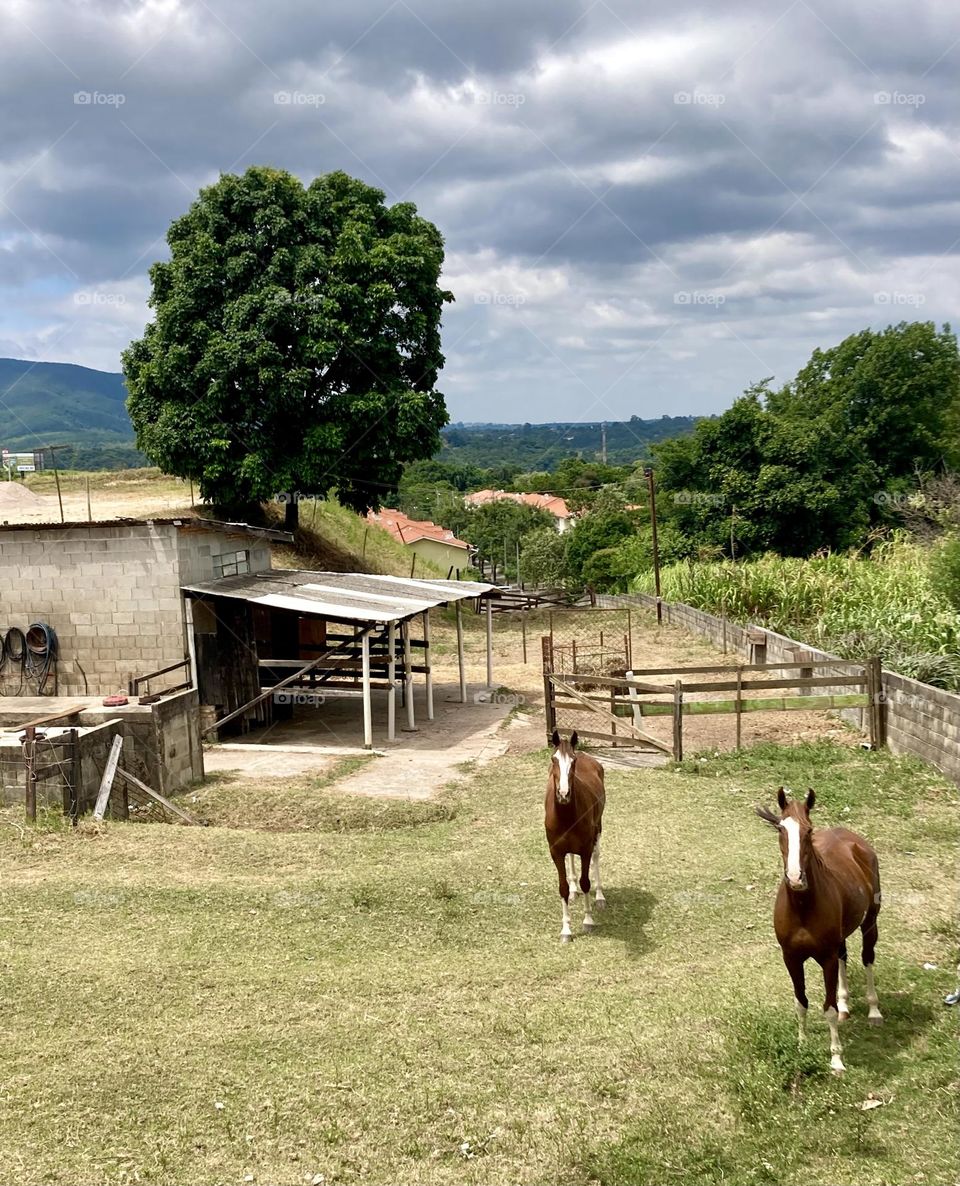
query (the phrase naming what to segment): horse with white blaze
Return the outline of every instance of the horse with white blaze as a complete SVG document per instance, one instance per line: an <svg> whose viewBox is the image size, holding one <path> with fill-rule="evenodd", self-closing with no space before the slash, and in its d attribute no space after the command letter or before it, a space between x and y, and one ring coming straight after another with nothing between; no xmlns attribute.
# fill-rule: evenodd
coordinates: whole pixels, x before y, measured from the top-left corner
<svg viewBox="0 0 960 1186"><path fill-rule="evenodd" d="M600 881L600 839L605 802L604 773L601 763L591 756L578 751L578 736L574 730L569 740L562 740L555 729L551 739L553 747L545 801L545 828L550 853L558 873L563 913L561 942L571 942L570 907L577 893L575 857L580 857L579 886L583 893L585 908L583 927L588 934L594 926L590 903L591 865L596 886L594 906L599 911L606 905Z"/></svg>
<svg viewBox="0 0 960 1186"><path fill-rule="evenodd" d="M816 803L814 790L808 790L805 800L790 800L782 786L777 793L781 816L757 806L756 815L778 829L784 872L775 901L774 926L785 964L793 982L801 1043L804 1039L808 1002L805 992L804 963L810 956L816 960L823 970L825 993L824 1010L831 1034L831 1068L836 1075L844 1072L838 1028L849 1016L846 937L859 927L862 935L862 951L870 1025L881 1025L873 968L878 931L877 921L881 900L878 860L875 851L864 838L846 828L813 829L808 815Z"/></svg>

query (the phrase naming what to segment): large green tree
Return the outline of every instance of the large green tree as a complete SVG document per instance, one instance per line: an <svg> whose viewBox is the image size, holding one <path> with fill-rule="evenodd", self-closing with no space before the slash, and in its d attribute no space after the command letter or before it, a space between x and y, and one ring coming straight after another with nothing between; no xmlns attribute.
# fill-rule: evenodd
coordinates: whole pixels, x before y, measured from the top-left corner
<svg viewBox="0 0 960 1186"><path fill-rule="evenodd" d="M197 481L202 496L225 510L246 512L282 492L325 496L330 492L358 512L377 505L396 487L406 461L428 458L440 448L440 430L449 418L436 384L443 359L440 349L440 311L453 296L438 286L444 254L441 233L409 203L386 206L383 192L337 171L305 185L288 172L256 166L241 176L223 174L168 230L170 260L151 267L153 320L122 356L138 447L166 472ZM288 525L296 521L296 500L288 500Z"/></svg>

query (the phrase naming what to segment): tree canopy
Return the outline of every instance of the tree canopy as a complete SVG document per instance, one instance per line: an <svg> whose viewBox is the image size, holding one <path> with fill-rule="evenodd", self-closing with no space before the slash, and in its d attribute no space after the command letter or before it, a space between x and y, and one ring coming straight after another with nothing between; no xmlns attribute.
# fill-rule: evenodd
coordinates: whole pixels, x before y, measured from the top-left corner
<svg viewBox="0 0 960 1186"><path fill-rule="evenodd" d="M167 231L171 258L151 267L153 320L122 358L138 447L166 472L195 480L203 497L225 508L244 511L285 491L324 497L332 489L343 504L363 512L396 488L406 461L429 458L440 449L440 430L449 418L436 384L441 365L440 320L443 303L454 298L437 284L444 257L442 236L409 202L387 207L382 192L339 171L319 177L308 185L283 170L255 166L242 175L222 175Z"/></svg>

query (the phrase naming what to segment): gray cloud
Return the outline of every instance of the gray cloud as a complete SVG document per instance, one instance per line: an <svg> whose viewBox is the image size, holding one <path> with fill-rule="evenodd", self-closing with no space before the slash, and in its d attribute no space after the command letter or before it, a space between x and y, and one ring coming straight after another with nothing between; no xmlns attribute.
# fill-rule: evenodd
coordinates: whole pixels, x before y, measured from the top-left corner
<svg viewBox="0 0 960 1186"><path fill-rule="evenodd" d="M837 11L823 3L678 3L659 13L636 0L497 0L470 6L435 0L259 3L247 0L23 0L12 8L0 54L0 106L5 134L0 150L0 341L4 352L118 369L120 350L146 320L147 267L164 253L165 228L218 173L265 162L311 176L341 167L419 206L446 234L449 280L459 300L445 318L446 365L441 384L457 419L570 419L718 410L756 377L788 378L814 349L857 329L912 317L949 319L958 296L957 215L960 16L940 0L911 7L857 0ZM78 305L77 295L94 290L113 297Z"/></svg>

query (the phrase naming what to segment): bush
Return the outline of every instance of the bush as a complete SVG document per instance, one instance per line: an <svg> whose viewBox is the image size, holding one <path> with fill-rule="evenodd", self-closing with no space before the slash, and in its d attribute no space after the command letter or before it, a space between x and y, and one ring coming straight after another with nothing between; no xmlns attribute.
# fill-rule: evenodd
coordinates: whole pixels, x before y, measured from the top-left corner
<svg viewBox="0 0 960 1186"><path fill-rule="evenodd" d="M940 595L956 610L960 613L960 533L945 538L933 554L930 569L930 577L933 588Z"/></svg>

